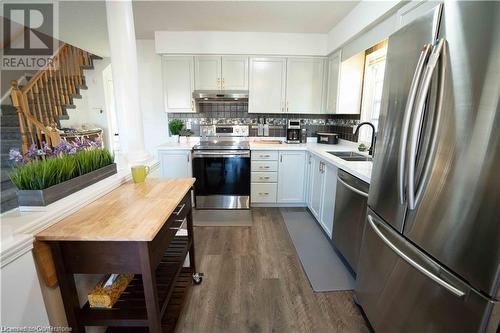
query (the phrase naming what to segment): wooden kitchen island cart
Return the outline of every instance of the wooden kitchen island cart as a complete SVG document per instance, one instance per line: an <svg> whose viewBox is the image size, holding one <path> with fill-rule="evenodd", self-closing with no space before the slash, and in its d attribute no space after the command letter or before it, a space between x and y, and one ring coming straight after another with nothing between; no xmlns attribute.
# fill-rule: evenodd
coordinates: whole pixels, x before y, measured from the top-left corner
<svg viewBox="0 0 500 333"><path fill-rule="evenodd" d="M37 240L47 242L51 248L67 319L74 332L85 332L85 326L107 326L109 332L172 332L182 309L186 294L192 283L201 283L201 276L196 272L191 199L191 189L195 181L192 177L181 179L150 179L143 183L128 183L121 186L36 235ZM108 309L91 308L88 302L80 306L74 274L101 274L103 273L134 273L134 277L112 308ZM179 232L184 221L187 225L187 232ZM188 254L189 252L189 267L182 267Z"/></svg>

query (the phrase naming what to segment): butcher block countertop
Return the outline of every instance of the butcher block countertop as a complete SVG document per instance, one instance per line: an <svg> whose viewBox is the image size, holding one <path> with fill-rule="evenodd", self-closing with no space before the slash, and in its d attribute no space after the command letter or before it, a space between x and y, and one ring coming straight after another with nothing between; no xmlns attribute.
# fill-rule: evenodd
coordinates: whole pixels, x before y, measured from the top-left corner
<svg viewBox="0 0 500 333"><path fill-rule="evenodd" d="M195 178L164 179L152 178L143 183L128 182L62 220L37 234L35 239L45 241L152 241L160 229L176 208L195 182Z"/></svg>

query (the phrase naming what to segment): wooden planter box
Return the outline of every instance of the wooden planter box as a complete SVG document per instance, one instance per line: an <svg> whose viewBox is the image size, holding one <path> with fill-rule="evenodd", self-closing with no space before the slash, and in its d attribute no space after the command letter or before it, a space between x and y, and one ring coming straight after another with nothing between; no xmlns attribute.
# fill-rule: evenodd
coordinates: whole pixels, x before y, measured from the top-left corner
<svg viewBox="0 0 500 333"><path fill-rule="evenodd" d="M86 187L117 173L117 168L115 163L114 163L107 166L56 185L50 187L42 190L19 190L17 194L19 206L45 206L76 192Z"/></svg>

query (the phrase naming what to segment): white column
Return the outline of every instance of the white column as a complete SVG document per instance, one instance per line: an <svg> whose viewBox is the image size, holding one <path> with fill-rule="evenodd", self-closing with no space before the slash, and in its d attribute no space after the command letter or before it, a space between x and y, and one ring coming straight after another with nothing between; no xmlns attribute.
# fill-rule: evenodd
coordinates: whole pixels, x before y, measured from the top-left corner
<svg viewBox="0 0 500 333"><path fill-rule="evenodd" d="M115 104L118 123L121 150L124 154L130 165L144 164L153 159L152 156L145 150L143 122L142 113L140 109L138 67L137 56L136 41L132 3L130 0L122 1L111 1L107 0L106 5L108 31L111 59Z"/></svg>

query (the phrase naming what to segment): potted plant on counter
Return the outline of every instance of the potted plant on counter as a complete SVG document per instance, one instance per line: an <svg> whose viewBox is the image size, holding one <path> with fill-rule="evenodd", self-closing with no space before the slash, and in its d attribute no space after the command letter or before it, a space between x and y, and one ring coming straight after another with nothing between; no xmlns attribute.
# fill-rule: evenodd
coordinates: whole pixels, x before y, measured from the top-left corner
<svg viewBox="0 0 500 333"><path fill-rule="evenodd" d="M179 136L180 132L184 126L182 121L179 119L173 119L169 121L169 128L170 136L174 138L177 141L175 142L179 142Z"/></svg>
<svg viewBox="0 0 500 333"><path fill-rule="evenodd" d="M52 149L45 144L40 150L33 144L26 154L21 154L18 149L11 149L9 157L17 163L10 174L10 179L18 189L17 193L19 206L45 206L84 188L116 173L117 170L113 155L107 150L100 147L100 143L84 139L79 139L72 143L64 141Z"/></svg>
<svg viewBox="0 0 500 333"><path fill-rule="evenodd" d="M182 128L179 133L180 137L179 143L180 142L187 142L189 137L193 135L193 132L191 130Z"/></svg>

